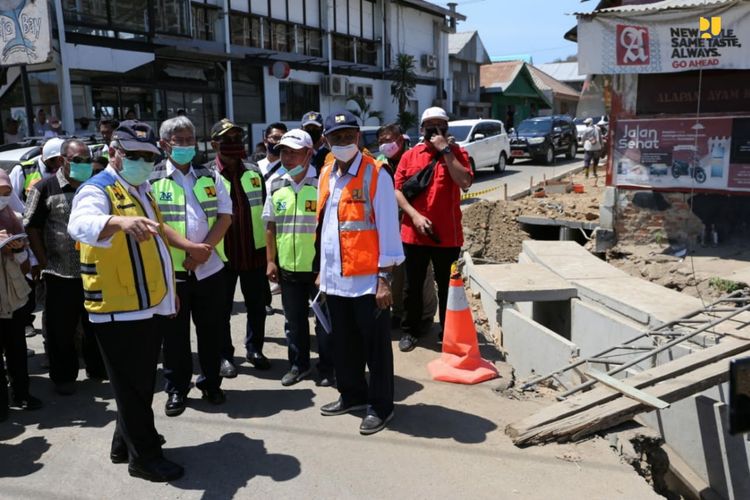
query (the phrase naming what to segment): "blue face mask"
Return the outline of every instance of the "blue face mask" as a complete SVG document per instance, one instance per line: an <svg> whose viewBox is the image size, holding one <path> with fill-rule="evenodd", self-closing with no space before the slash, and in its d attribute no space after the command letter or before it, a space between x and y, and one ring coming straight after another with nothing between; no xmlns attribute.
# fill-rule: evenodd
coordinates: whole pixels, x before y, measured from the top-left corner
<svg viewBox="0 0 750 500"><path fill-rule="evenodd" d="M296 165L298 166L291 168L293 169L288 170L288 174L293 178L302 173L305 169L306 168L302 165Z"/></svg>
<svg viewBox="0 0 750 500"><path fill-rule="evenodd" d="M170 155L171 159L179 165L186 165L190 163L195 156L195 146L172 146L172 151Z"/></svg>
<svg viewBox="0 0 750 500"><path fill-rule="evenodd" d="M133 160L126 158L122 158L122 168L119 173L128 183L134 186L138 186L147 181L154 167L154 162L147 162L142 158L138 160Z"/></svg>
<svg viewBox="0 0 750 500"><path fill-rule="evenodd" d="M89 179L92 175L93 167L91 163L82 163L70 162L70 178L80 182L84 182Z"/></svg>

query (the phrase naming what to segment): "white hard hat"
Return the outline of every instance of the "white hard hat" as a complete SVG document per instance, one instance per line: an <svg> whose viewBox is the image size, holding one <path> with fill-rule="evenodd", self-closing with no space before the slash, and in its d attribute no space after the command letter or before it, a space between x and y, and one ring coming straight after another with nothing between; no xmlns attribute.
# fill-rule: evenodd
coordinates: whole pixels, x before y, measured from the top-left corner
<svg viewBox="0 0 750 500"><path fill-rule="evenodd" d="M432 119L441 119L448 123L449 118L446 112L443 108L439 107L431 107L426 109L423 113L421 117L420 126L427 120Z"/></svg>
<svg viewBox="0 0 750 500"><path fill-rule="evenodd" d="M53 137L46 141L43 146L42 153L42 162L47 160L61 155L61 147L65 140L61 138L57 137Z"/></svg>

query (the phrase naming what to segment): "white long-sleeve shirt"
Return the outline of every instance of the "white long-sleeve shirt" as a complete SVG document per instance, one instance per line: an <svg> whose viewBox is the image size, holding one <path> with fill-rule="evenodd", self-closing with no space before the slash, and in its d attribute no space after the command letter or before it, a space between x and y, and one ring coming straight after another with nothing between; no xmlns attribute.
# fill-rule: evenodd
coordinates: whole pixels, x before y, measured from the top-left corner
<svg viewBox="0 0 750 500"><path fill-rule="evenodd" d="M17 195L19 199L24 200L25 192L24 186L25 182L25 175L22 164L15 165L9 174L10 181L13 191ZM37 164L43 179L50 177L54 174L48 170L40 155L37 159Z"/></svg>
<svg viewBox="0 0 750 500"><path fill-rule="evenodd" d="M101 189L92 185L83 185L74 198L68 228L69 235L75 240L95 247L106 248L110 247L112 238L99 240L100 234L111 217L109 196ZM167 293L162 301L154 307L132 312L112 314L98 314L88 313L91 323L101 323L113 321L133 321L147 319L156 315L169 316L175 314L175 289L173 268L169 249L165 240L159 235L151 235L155 238L164 266L163 270L167 287ZM111 166L107 166L105 170L115 175L123 186L127 188L131 195L138 198L145 211L147 217L153 221L157 219L147 195L151 190L150 184L146 182L136 187L132 186L119 176L118 172Z"/></svg>
<svg viewBox="0 0 750 500"><path fill-rule="evenodd" d="M356 297L377 293L377 274L353 276L342 276L341 249L339 235L338 207L343 187L357 174L362 162L362 154L358 153L346 174L341 175L338 169L334 166L329 177L329 197L324 210L321 233L320 289L327 294L345 297ZM373 207L379 243L379 258L378 267L383 268L397 265L404 261L404 255L398 219L398 207L392 180L386 169L380 169L377 188L373 203Z"/></svg>

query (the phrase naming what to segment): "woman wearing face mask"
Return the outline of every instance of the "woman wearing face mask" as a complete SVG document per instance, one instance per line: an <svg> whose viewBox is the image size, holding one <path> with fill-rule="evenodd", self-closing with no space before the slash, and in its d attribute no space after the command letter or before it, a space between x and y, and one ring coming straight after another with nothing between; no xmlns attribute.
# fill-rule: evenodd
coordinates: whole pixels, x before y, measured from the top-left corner
<svg viewBox="0 0 750 500"><path fill-rule="evenodd" d="M110 165L79 189L74 198L68 228L69 234L80 243L80 266L84 290L85 306L98 341L118 408L118 415L110 453L112 463L129 463L128 471L131 476L162 482L173 480L184 475L182 467L164 458L160 438L155 428L152 404L158 358L167 324L176 314L179 306L170 251L162 226L162 217L147 182L160 155L154 132L148 124L131 120L122 122L114 132L109 149Z"/></svg>
<svg viewBox="0 0 750 500"><path fill-rule="evenodd" d="M26 303L31 290L23 276L29 269L27 243L25 239L18 239L11 242L6 241L11 237L23 233L23 227L21 222L9 206L12 194L12 187L9 175L0 168L0 246L0 311L0 423L8 418L9 405L27 410L33 410L42 407L41 402L29 394L29 380L27 366L26 342L24 332L24 320L23 307ZM8 378L13 396L8 400Z"/></svg>
<svg viewBox="0 0 750 500"><path fill-rule="evenodd" d="M50 378L57 393L61 395L69 395L75 392L75 383L79 369L76 339L79 321L83 327L83 338L82 347L88 378L106 379L107 375L83 304L84 294L80 270L80 256L74 240L68 234L67 227L69 222L72 200L79 186L92 176L92 165L88 147L79 139L68 139L61 146L63 164L54 175L43 180L33 186L28 195L24 221L33 252L36 257L49 299L45 304L47 332L46 344L50 365Z"/></svg>

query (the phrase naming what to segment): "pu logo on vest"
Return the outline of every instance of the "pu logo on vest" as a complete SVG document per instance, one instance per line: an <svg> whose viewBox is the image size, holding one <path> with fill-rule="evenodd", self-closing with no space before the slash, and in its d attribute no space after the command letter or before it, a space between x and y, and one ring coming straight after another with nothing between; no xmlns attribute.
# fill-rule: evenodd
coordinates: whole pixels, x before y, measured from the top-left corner
<svg viewBox="0 0 750 500"><path fill-rule="evenodd" d="M208 186L204 187L204 189L205 192L208 197L216 197L216 191L214 186Z"/></svg>
<svg viewBox="0 0 750 500"><path fill-rule="evenodd" d="M125 195L122 191L117 185L113 189L113 193L115 197L118 201L123 201L126 199Z"/></svg>
<svg viewBox="0 0 750 500"><path fill-rule="evenodd" d="M159 201L162 201L169 202L173 201L173 193L171 192L162 192L164 191L160 192L160 196Z"/></svg>
<svg viewBox="0 0 750 500"><path fill-rule="evenodd" d="M253 177L251 180L252 185L256 188L260 187L260 179L256 177Z"/></svg>
<svg viewBox="0 0 750 500"><path fill-rule="evenodd" d="M286 211L287 207L287 205L286 201L280 201L276 203L276 210L277 212L281 212Z"/></svg>
<svg viewBox="0 0 750 500"><path fill-rule="evenodd" d="M353 203L364 203L365 199L364 198L364 194L362 189L354 189L352 190L351 201Z"/></svg>
<svg viewBox="0 0 750 500"><path fill-rule="evenodd" d="M316 200L309 200L305 201L305 211L308 212L316 212Z"/></svg>

